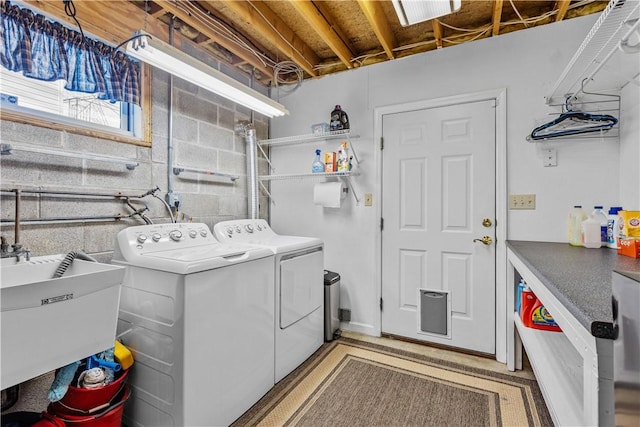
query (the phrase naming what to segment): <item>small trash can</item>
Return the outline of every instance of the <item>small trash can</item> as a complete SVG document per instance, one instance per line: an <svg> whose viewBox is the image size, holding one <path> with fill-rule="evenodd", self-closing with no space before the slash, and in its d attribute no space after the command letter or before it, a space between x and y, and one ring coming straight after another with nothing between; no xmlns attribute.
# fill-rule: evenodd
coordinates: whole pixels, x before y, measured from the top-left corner
<svg viewBox="0 0 640 427"><path fill-rule="evenodd" d="M339 330L340 324L339 314L340 286L340 274L326 270L324 270L324 325L325 341L328 342L333 341L335 332Z"/></svg>

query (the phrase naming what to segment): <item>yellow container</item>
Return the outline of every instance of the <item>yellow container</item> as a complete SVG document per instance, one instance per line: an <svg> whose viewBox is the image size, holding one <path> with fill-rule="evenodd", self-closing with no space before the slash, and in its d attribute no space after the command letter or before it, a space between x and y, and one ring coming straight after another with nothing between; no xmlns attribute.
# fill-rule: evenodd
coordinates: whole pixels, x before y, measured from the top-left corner
<svg viewBox="0 0 640 427"><path fill-rule="evenodd" d="M134 362L133 356L130 350L125 346L118 341L115 341L114 352L114 357L121 366L123 370L125 370L132 366Z"/></svg>
<svg viewBox="0 0 640 427"><path fill-rule="evenodd" d="M630 211L622 210L618 212L618 214L620 219L619 224L620 231L619 236L621 239L626 238L640 238L640 211Z"/></svg>

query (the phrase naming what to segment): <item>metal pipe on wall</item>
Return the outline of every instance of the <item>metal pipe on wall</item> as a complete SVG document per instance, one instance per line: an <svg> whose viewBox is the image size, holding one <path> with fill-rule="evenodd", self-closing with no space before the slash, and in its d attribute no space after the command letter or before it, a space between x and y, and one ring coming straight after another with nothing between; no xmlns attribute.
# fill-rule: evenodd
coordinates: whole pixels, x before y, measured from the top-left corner
<svg viewBox="0 0 640 427"><path fill-rule="evenodd" d="M166 200L170 207L174 209L174 176L173 172L174 156L173 131L173 94L174 78L172 74L169 74L168 97L168 135L167 158L167 191ZM169 44L173 47L174 39L174 31L175 17L172 14L169 25Z"/></svg>

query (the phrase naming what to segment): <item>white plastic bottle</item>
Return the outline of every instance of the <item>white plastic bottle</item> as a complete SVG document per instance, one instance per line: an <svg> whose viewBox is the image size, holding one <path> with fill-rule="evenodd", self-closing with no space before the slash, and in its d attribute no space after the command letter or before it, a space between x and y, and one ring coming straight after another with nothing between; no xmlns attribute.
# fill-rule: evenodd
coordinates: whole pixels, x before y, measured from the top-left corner
<svg viewBox="0 0 640 427"><path fill-rule="evenodd" d="M623 207L611 207L608 213L607 220L607 247L609 248L618 249L619 217L618 213Z"/></svg>
<svg viewBox="0 0 640 427"><path fill-rule="evenodd" d="M607 236L607 230L608 220L606 215L603 210L603 206L594 206L594 209L590 215L600 223L600 233L601 247L606 247L608 239Z"/></svg>
<svg viewBox="0 0 640 427"><path fill-rule="evenodd" d="M583 210L581 205L575 205L569 214L568 219L568 240L570 245L575 246L582 246L581 233L581 226L582 222L588 218L587 213Z"/></svg>
<svg viewBox="0 0 640 427"><path fill-rule="evenodd" d="M595 219L592 214L589 218L582 222L581 227L582 231L581 235L582 245L586 248L601 248L601 239L600 220Z"/></svg>

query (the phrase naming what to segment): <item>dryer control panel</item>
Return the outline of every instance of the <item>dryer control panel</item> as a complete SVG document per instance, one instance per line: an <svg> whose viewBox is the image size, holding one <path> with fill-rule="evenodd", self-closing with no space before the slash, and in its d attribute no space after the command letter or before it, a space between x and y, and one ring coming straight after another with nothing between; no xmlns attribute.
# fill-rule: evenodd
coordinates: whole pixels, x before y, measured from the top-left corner
<svg viewBox="0 0 640 427"><path fill-rule="evenodd" d="M244 220L225 221L214 225L214 234L220 241L253 242L257 239L267 239L277 234L271 229L266 221L262 219L248 219Z"/></svg>

